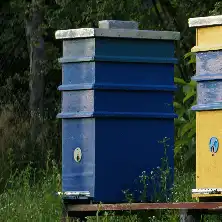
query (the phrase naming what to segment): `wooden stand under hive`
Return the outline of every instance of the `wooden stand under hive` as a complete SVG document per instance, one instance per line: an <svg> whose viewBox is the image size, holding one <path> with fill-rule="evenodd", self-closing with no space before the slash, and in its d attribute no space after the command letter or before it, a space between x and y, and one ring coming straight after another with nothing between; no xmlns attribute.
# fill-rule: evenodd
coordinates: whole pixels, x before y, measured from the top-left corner
<svg viewBox="0 0 222 222"><path fill-rule="evenodd" d="M196 52L196 74L193 78L197 83L197 105L191 108L196 111L196 189L192 189L192 197L211 201L217 199L221 200L222 194L222 170L221 166L222 158L222 148L221 150L222 143L222 68L222 16L212 16L208 17L193 18L189 20L190 27L196 27L196 46L192 48L192 52Z"/></svg>

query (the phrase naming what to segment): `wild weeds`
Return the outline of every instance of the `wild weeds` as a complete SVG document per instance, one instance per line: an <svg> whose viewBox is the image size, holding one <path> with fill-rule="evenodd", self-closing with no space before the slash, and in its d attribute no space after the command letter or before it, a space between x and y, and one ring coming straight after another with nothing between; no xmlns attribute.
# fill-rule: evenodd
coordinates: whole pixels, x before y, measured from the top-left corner
<svg viewBox="0 0 222 222"><path fill-rule="evenodd" d="M61 215L61 199L55 195L55 192L60 190L60 182L61 180L57 165L53 162L51 172L39 172L35 169L34 169L29 165L26 169L19 173L18 172L11 176L8 181L7 185L4 192L0 196L0 221L14 222L43 221L47 222L54 221L60 221ZM36 181L37 174L42 174L42 180Z"/></svg>
<svg viewBox="0 0 222 222"><path fill-rule="evenodd" d="M0 117L0 161L1 165L0 176L0 194L5 185L8 178L12 175L14 175L15 171L19 170L21 171L26 168L27 164L32 163L32 167L40 169L46 169L52 167L48 165L47 167L48 159L55 159L59 163L61 153L60 148L60 134L58 129L59 125L57 121L45 120L43 125L42 130L39 134L35 144L30 143L30 131L31 125L29 117L24 112L21 116L18 114L13 106L8 106L1 108ZM44 143L44 146L40 145Z"/></svg>

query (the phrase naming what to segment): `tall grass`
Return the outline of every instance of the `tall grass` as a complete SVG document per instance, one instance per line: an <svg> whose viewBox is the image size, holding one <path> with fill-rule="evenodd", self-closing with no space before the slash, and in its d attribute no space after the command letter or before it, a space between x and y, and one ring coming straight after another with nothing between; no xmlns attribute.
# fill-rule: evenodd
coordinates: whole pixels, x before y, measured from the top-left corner
<svg viewBox="0 0 222 222"><path fill-rule="evenodd" d="M61 189L61 177L59 168L54 161L49 161L51 166L43 171L39 171L28 165L26 169L21 172L16 172L12 174L7 182L4 192L0 196L0 221L18 222L35 221L43 222L60 221L62 216L62 200L54 194ZM159 214L152 216L146 213L142 215L142 214L133 215L128 212L122 217L115 216L114 214L106 213L101 217L92 217L87 220L90 221L131 221L135 222L144 221L178 221L178 213L173 211L164 211ZM174 201L191 201L191 189L194 182L194 175L190 173L185 173L179 170L176 170L175 178L175 182L173 190L173 195Z"/></svg>
<svg viewBox="0 0 222 222"><path fill-rule="evenodd" d="M24 222L28 221L39 222L52 222L61 221L62 213L62 203L61 198L56 195L56 192L61 190L61 176L59 167L55 163L54 161L50 161L51 167L43 171L38 171L29 165L20 173L16 172L10 176L3 193L0 196L0 222ZM156 222L175 222L179 221L179 216L178 211L168 210L163 211L157 211L154 216L147 213L131 214L130 212L126 212L123 216L117 216L113 213L109 213L105 212L101 217L97 216L88 218L88 222L109 222L120 222L124 221L139 222L145 221ZM172 191L173 195L173 201L177 202L190 201L194 201L191 197L191 190L194 186L195 179L195 175L189 172L185 172L180 169L175 169L175 183ZM209 216L204 218L206 222L215 222L222 220L216 216Z"/></svg>
<svg viewBox="0 0 222 222"><path fill-rule="evenodd" d="M61 202L60 198L55 195L55 192L61 190L60 185L61 178L60 177L60 173L57 166L53 162L53 168L49 171L39 172L29 166L24 170L20 173L16 173L10 177L7 184L4 192L0 196L0 221L3 222L22 222L39 221L43 222L60 221L61 215ZM36 178L40 176L41 173L41 180L36 181Z"/></svg>

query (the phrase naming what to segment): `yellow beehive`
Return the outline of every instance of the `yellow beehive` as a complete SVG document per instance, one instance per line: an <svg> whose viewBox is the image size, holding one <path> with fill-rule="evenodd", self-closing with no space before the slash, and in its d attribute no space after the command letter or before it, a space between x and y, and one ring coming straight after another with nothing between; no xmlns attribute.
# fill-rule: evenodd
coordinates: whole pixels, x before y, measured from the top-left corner
<svg viewBox="0 0 222 222"><path fill-rule="evenodd" d="M222 15L218 16L213 16L205 17L193 18L189 19L189 26L191 27L195 27L196 29L196 46L192 48L193 53L194 52L207 51L217 50L221 50L222 44L222 37L221 39L222 33Z"/></svg>
<svg viewBox="0 0 222 222"><path fill-rule="evenodd" d="M222 166L221 168L222 160L222 16L212 16L208 17L202 17L189 19L189 27L196 27L196 46L192 48L192 52L196 52L196 75L192 78L197 81L197 105L191 108L196 111L196 189L193 189L192 195L193 197L222 196Z"/></svg>

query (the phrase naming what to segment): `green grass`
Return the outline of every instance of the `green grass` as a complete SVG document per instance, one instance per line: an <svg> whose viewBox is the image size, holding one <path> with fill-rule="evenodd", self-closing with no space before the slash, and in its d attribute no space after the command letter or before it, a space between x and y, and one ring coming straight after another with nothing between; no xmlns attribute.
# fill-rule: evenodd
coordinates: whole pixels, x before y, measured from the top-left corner
<svg viewBox="0 0 222 222"><path fill-rule="evenodd" d="M56 196L54 192L61 190L60 186L61 182L60 172L57 166L53 163L51 171L38 172L29 167L20 173L16 173L10 177L4 192L0 196L0 221L3 222L27 222L25 221L52 222L61 221L62 213L62 203L60 197ZM126 211L125 215L120 217L116 216L112 213L106 213L102 216L88 218L88 222L115 222L121 222L128 221L135 222L146 221L150 222L165 221L174 222L179 221L179 216L177 211L167 210L165 211L157 211L154 217L146 213L134 215ZM175 182L173 192L173 201L177 202L186 201L194 201L191 197L191 189L194 187L195 177L194 173L186 173L181 170L175 170ZM206 217L205 222L214 222L222 220L212 216L210 217Z"/></svg>
<svg viewBox="0 0 222 222"><path fill-rule="evenodd" d="M5 192L0 195L0 221L3 222L7 221L10 222L19 222L34 221L43 222L60 221L61 213L61 200L55 195L55 191L60 190L60 175L57 167L55 165L51 172L41 172L41 180L36 181L35 176L39 178L39 171L38 173L33 170L28 166L22 173L18 174L12 175L8 182L6 187Z"/></svg>

